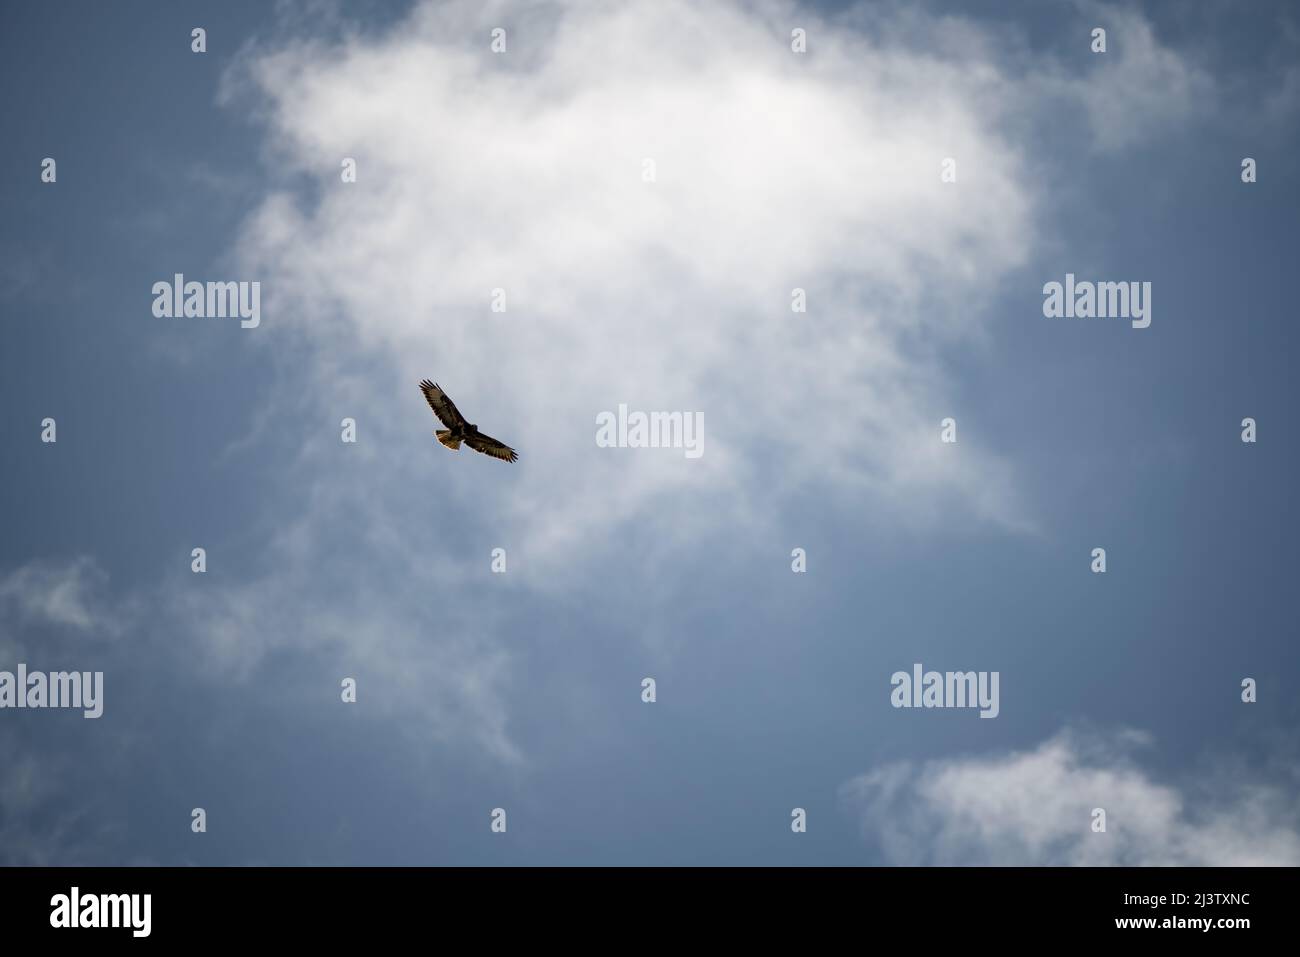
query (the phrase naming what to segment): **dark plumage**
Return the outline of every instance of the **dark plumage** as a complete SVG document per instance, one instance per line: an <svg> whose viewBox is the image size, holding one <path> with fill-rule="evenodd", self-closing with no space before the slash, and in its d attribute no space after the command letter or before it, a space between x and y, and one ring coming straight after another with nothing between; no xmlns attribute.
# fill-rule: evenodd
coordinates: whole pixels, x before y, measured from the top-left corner
<svg viewBox="0 0 1300 957"><path fill-rule="evenodd" d="M477 426L467 421L444 391L438 385L424 379L419 385L429 405L439 420L449 428L442 430L437 430L435 434L439 442L451 450L458 450L462 442L477 451L510 462L517 461L518 455L514 450L497 440L480 432Z"/></svg>

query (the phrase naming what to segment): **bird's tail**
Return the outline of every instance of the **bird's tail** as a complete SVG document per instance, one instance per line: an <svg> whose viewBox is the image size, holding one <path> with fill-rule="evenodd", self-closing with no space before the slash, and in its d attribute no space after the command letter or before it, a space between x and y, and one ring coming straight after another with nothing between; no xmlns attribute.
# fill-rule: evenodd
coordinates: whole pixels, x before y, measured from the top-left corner
<svg viewBox="0 0 1300 957"><path fill-rule="evenodd" d="M451 439L451 430L436 430L436 436L439 442L448 448L454 450L458 450L461 444L461 439Z"/></svg>

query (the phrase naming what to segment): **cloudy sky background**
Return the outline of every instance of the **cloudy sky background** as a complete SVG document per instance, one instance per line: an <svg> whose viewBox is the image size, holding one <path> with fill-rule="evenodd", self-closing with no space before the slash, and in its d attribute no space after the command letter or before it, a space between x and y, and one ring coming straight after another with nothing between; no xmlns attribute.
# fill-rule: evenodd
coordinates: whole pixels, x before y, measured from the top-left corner
<svg viewBox="0 0 1300 957"><path fill-rule="evenodd" d="M0 34L5 216L0 223L4 492L0 546L0 668L104 670L105 714L0 711L0 859L7 863L328 864L1300 863L1294 613L1294 267L1300 108L1300 21L1286 5L1029 3L820 6L721 3L245 4L6 9ZM1043 319L1041 287L1070 271L1085 279L1151 281L1153 325ZM889 677L912 666L1001 672L1001 715L891 709ZM262 282L262 324L152 317L150 286L174 275ZM703 412L705 455L595 447L595 414L618 406ZM416 382L438 380L471 418L521 451L517 467L441 449ZM1241 157L1259 160L1259 183L1240 183ZM1245 415L1259 420L1258 445L1238 441ZM1092 27L1108 29L1108 54L1089 52ZM342 417L358 420L358 444L339 443ZM958 444L938 442L943 417L958 420ZM344 676L358 678L358 704L338 700ZM39 443L43 417L58 420L58 444ZM790 313L791 288L807 289L809 313ZM43 156L58 160L58 183L38 181ZM1239 702L1244 676L1259 681L1259 703ZM508 54L488 51L494 26L508 30ZM192 807L208 810L208 834L190 833ZM191 27L207 28L208 53L190 52ZM1095 546L1108 549L1108 574L1088 571ZM789 52L794 26L808 30L808 54ZM808 834L789 831L794 806L808 809ZM193 547L208 549L208 573L189 572ZM793 547L808 550L808 574L790 573ZM657 678L658 703L640 702L642 677ZM496 806L510 814L506 836L487 827ZM358 182L340 183L341 158L357 159ZM939 182L945 156L958 159L958 183ZM1107 834L1087 829L1096 806L1108 809ZM489 572L494 547L507 549L507 574ZM508 312L489 311L492 288L507 289Z"/></svg>

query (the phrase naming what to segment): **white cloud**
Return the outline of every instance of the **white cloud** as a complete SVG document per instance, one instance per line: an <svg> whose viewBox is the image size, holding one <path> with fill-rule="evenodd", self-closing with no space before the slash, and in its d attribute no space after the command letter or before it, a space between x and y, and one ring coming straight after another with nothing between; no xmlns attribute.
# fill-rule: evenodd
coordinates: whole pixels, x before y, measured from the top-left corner
<svg viewBox="0 0 1300 957"><path fill-rule="evenodd" d="M1043 196L1018 133L1035 87L998 60L999 40L969 22L892 9L868 31L780 5L636 0L622 4L421 3L398 28L374 34L330 27L339 38L252 46L226 79L224 99L261 117L278 182L250 216L236 246L241 275L263 282L263 324L249 340L273 348L284 372L268 407L310 409L320 431L287 439L300 449L291 482L302 509L272 550L265 581L194 598L206 649L245 671L275 646L366 652L395 678L423 675L393 706L472 715L470 736L510 755L506 704L515 652L479 613L511 588L591 597L590 582L629 526L654 525L655 545L636 558L648 566L724 527L732 543L769 538L784 509L799 497L823 496L836 508L924 525L938 518L1032 528L1013 467L966 429L955 447L938 442L940 419L957 415L941 356L988 336L987 303L1038 242ZM705 457L595 447L595 415L618 406L703 412ZM439 448L416 382L437 379L476 422L522 451L517 467ZM334 427L344 414L358 419L360 442L345 467ZM512 570L500 581L484 581L487 553L497 544L508 548ZM273 415L230 454L287 437ZM788 32L793 23L809 30L810 53L793 55ZM491 28L509 30L509 53L489 52ZM809 314L790 313L791 288L808 290ZM940 182L941 160L958 158L958 185ZM358 160L358 183L339 181L342 158ZM489 292L505 288L510 311L490 313ZM657 182L642 182L645 158L656 162Z"/></svg>
<svg viewBox="0 0 1300 957"><path fill-rule="evenodd" d="M1160 783L1135 761L1135 752L1150 743L1144 735L1131 732L1102 737L1066 730L1029 752L891 764L855 778L843 787L843 797L859 818L864 835L879 847L889 863L911 865L1043 865L1204 866L1295 865L1300 862L1300 808L1291 789L1209 776L1183 785ZM1092 832L1092 809L1105 809L1107 832Z"/></svg>
<svg viewBox="0 0 1300 957"><path fill-rule="evenodd" d="M274 325L297 325L323 351L365 350L386 359L408 405L392 432L429 431L414 383L427 374L523 450L528 477L501 490L489 505L510 510L530 555L586 547L691 488L700 504L678 524L700 530L712 520L757 522L786 497L813 489L868 496L915 515L950 510L1023 526L1007 469L970 434L958 449L938 445L938 422L950 409L933 347L980 331L979 306L1034 244L1033 191L1019 175L1021 150L1002 136L993 103L1001 77L903 48L881 48L857 31L836 31L779 7L643 2L615 5L425 5L395 33L326 49L308 43L252 56L246 66L282 163L319 181L319 203L283 190L267 197L240 241L245 261L261 275ZM623 401L634 407L697 410L705 415L706 455L698 461L594 448L595 415ZM442 470L462 501L485 502L474 467L447 462ZM814 55L791 54L787 26L796 20L812 31ZM509 54L490 54L486 38L498 22L510 29ZM961 186L940 183L939 163L959 156ZM808 289L810 315L791 314L790 290ZM358 159L359 183L338 182L343 156ZM489 290L507 289L509 313L488 312ZM642 182L644 158L656 162L657 183Z"/></svg>

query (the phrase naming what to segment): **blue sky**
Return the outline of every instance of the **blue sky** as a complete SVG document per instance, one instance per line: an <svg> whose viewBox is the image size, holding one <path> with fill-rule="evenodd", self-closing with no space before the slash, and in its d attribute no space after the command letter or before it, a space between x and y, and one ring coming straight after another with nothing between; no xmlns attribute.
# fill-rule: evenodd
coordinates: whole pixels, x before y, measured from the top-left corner
<svg viewBox="0 0 1300 957"><path fill-rule="evenodd" d="M5 10L2 46L4 219L0 222L4 491L0 548L0 668L103 670L105 713L0 710L0 861L63 864L468 864L1299 863L1291 533L1295 529L1292 324L1300 24L1287 4L1056 4L628 4L610 13L575 4L138 4ZM912 667L1000 672L1000 715L890 707L890 675ZM1078 278L1152 283L1153 324L1043 318L1043 283ZM150 287L180 272L192 279L261 282L262 323L154 317ZM702 412L706 453L597 447L594 417L617 406ZM416 384L438 380L472 419L522 452L517 466L440 448ZM358 443L339 441L342 417L357 419ZM791 28L807 29L808 53L790 52ZM1242 157L1258 160L1258 183L1241 183ZM808 313L790 312L791 288L807 290ZM1093 807L1107 808L1107 833L1089 831ZM1239 441L1244 416L1258 420L1258 442ZM190 573L193 547L207 549L208 572ZM941 444L939 421L952 416L959 441ZM1107 53L1089 51L1093 27L1107 29ZM207 29L207 53L190 52L193 27ZM1239 700L1243 677L1258 681L1257 703ZM342 678L357 679L357 703L340 701ZM507 52L489 51L494 26L507 29ZM357 182L340 182L342 158L357 159ZM807 549L808 572L791 573L793 548ZM194 807L207 810L208 833L191 833ZM1097 546L1108 550L1104 576L1088 569ZM940 182L940 160L952 156L958 182ZM489 831L495 807L507 809L507 833ZM58 442L40 442L43 418L56 419ZM40 181L42 158L57 160L57 182Z"/></svg>

